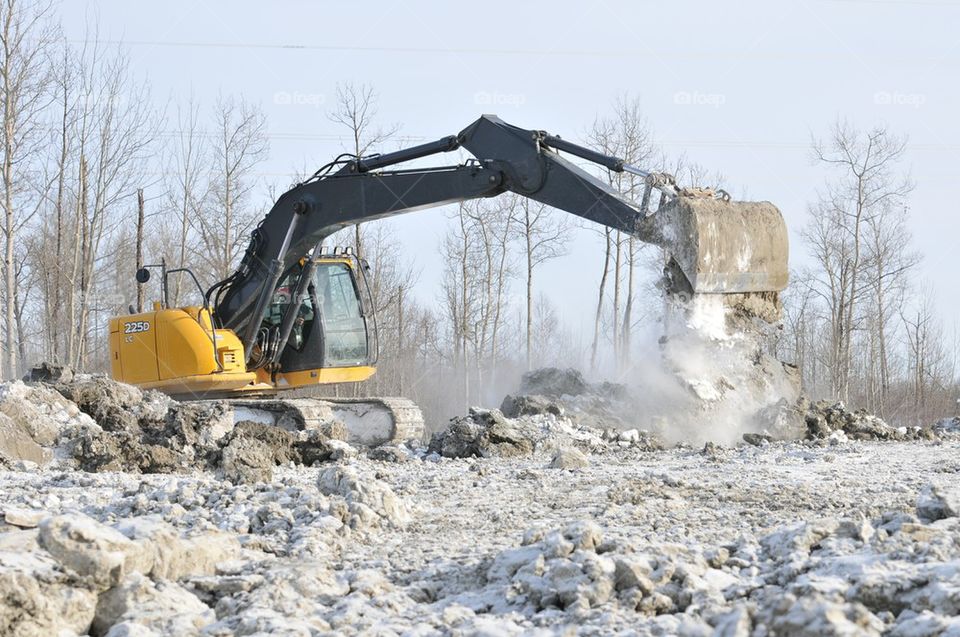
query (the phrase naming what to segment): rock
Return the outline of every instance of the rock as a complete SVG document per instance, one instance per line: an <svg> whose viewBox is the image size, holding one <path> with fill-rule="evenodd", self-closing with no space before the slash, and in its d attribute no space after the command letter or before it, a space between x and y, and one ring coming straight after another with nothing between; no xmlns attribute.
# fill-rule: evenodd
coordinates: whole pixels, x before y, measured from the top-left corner
<svg viewBox="0 0 960 637"><path fill-rule="evenodd" d="M60 564L83 577L87 577L98 590L105 590L119 583L126 574L136 571L149 571L152 566L149 555L142 548L117 531L81 514L63 514L45 519L40 523L38 541Z"/></svg>
<svg viewBox="0 0 960 637"><path fill-rule="evenodd" d="M562 531L562 535L574 544L575 549L586 550L593 550L600 546L602 539L602 529L596 523L591 520L582 520L567 525Z"/></svg>
<svg viewBox="0 0 960 637"><path fill-rule="evenodd" d="M294 444L296 439L293 434L279 427L250 421L245 421L237 424L227 439L227 444L222 448L221 469L225 478L237 484L264 482L269 483L272 479L273 467L290 461L295 457Z"/></svg>
<svg viewBox="0 0 960 637"><path fill-rule="evenodd" d="M790 606L785 613L774 617L772 623L774 634L795 637L819 637L823 636L838 637L849 635L856 635L864 637L879 636L884 626L879 619L859 604L845 604L830 602L816 596L799 599Z"/></svg>
<svg viewBox="0 0 960 637"><path fill-rule="evenodd" d="M524 374L521 381L521 393L528 395L538 394L543 396L558 397L566 395L577 396L588 392L589 388L581 373L574 369L544 368L530 371Z"/></svg>
<svg viewBox="0 0 960 637"><path fill-rule="evenodd" d="M643 555L635 555L615 558L615 571L614 575L616 591L637 588L644 594L650 594L654 589L654 583L649 579L655 568L656 562L654 558Z"/></svg>
<svg viewBox="0 0 960 637"><path fill-rule="evenodd" d="M802 398L792 404L788 399L784 398L761 409L753 416L753 425L755 429L770 432L771 438L778 440L792 440L802 438L806 429L805 414L808 408L808 403Z"/></svg>
<svg viewBox="0 0 960 637"><path fill-rule="evenodd" d="M579 469L589 466L588 458L578 450L574 448L565 448L557 450L550 464L550 468L563 469Z"/></svg>
<svg viewBox="0 0 960 637"><path fill-rule="evenodd" d="M216 570L217 565L238 558L241 552L241 546L236 536L215 531L197 534L188 538L182 537L174 527L159 519L147 517L126 519L117 524L117 530L140 547L145 556L143 563L151 566L142 572L152 577L173 580L178 580L186 577L212 575Z"/></svg>
<svg viewBox="0 0 960 637"><path fill-rule="evenodd" d="M550 401L547 397L539 395L508 395L503 399L500 409L504 416L511 418L536 415L551 414L558 416L564 416L564 410L562 406L554 402Z"/></svg>
<svg viewBox="0 0 960 637"><path fill-rule="evenodd" d="M4 508L4 521L10 525L22 528L36 528L42 519L48 515L44 511L10 507Z"/></svg>
<svg viewBox="0 0 960 637"><path fill-rule="evenodd" d="M58 392L46 385L28 385L19 381L0 383L0 412L8 416L25 430L37 444L49 448L58 443L65 434L69 435L75 429L97 428L95 423L80 411L79 407L65 398Z"/></svg>
<svg viewBox="0 0 960 637"><path fill-rule="evenodd" d="M742 437L745 442L751 445L759 447L772 442L773 441L773 437L769 435L756 433L744 433Z"/></svg>
<svg viewBox="0 0 960 637"><path fill-rule="evenodd" d="M847 519L841 520L836 532L837 537L848 537L863 542L867 542L874 536L875 532L874 528L870 522L862 517L858 519Z"/></svg>
<svg viewBox="0 0 960 637"><path fill-rule="evenodd" d="M128 575L117 585L101 594L97 602L92 627L95 634L104 634L119 622L138 626L162 635L199 635L201 629L215 620L214 612L200 601L197 597L176 583L166 581L154 582L139 572ZM131 628L125 628L128 635Z"/></svg>
<svg viewBox="0 0 960 637"><path fill-rule="evenodd" d="M929 484L924 487L918 498L916 508L918 517L929 522L960 516L960 488L952 485L948 486Z"/></svg>
<svg viewBox="0 0 960 637"><path fill-rule="evenodd" d="M499 410L483 410L471 408L466 418L454 418L447 429L433 435L428 449L445 457L455 458L500 456L505 457L528 455L533 452L534 445L530 438L516 422L505 418Z"/></svg>
<svg viewBox="0 0 960 637"><path fill-rule="evenodd" d="M38 542L38 533L37 529L8 529L0 534L0 552L21 553L26 553L39 552L42 550Z"/></svg>
<svg viewBox="0 0 960 637"><path fill-rule="evenodd" d="M770 557L781 560L789 558L795 553L804 556L808 555L812 547L835 532L840 524L837 520L826 519L802 523L792 526L783 528L763 538L760 543Z"/></svg>
<svg viewBox="0 0 960 637"><path fill-rule="evenodd" d="M332 572L326 563L315 561L303 561L290 564L279 564L263 572L263 583L244 594L222 599L217 605L218 614L224 619L204 629L208 635L274 635L307 636L321 634L349 634L382 633L386 623L392 623L394 618L379 611L368 596L353 588L341 572ZM388 595L389 591L378 587L372 596L387 609L401 610L396 605L403 602ZM337 607L342 619L336 620L328 610L329 623L322 618L324 607ZM378 631L371 624L377 623L377 617L383 622ZM341 626L336 631L332 624ZM364 631L363 626L371 627Z"/></svg>
<svg viewBox="0 0 960 637"><path fill-rule="evenodd" d="M330 453L329 460L336 461L348 460L359 456L359 452L354 446L347 442L337 439L329 439L327 443Z"/></svg>
<svg viewBox="0 0 960 637"><path fill-rule="evenodd" d="M738 606L737 608L721 617L716 624L713 637L750 637L751 631L751 625L750 616L746 608L742 606Z"/></svg>
<svg viewBox="0 0 960 637"><path fill-rule="evenodd" d="M383 462L396 463L404 463L410 461L411 457L409 452L403 447L392 445L383 445L369 450L366 455L369 459Z"/></svg>
<svg viewBox="0 0 960 637"><path fill-rule="evenodd" d="M826 439L834 432L841 431L848 437L855 440L899 440L920 438L920 431L901 431L889 425L878 417L870 414L863 410L849 411L843 402L831 403L822 401L809 405L805 418L808 439Z"/></svg>
<svg viewBox="0 0 960 637"><path fill-rule="evenodd" d="M46 464L52 455L42 447L32 438L27 430L4 413L0 413L0 457L10 466L22 461L29 461L39 465Z"/></svg>
<svg viewBox="0 0 960 637"><path fill-rule="evenodd" d="M343 441L331 437L319 430L305 430L298 433L294 448L299 462L306 466L312 466L332 459L337 447L332 440Z"/></svg>
<svg viewBox="0 0 960 637"><path fill-rule="evenodd" d="M113 625L109 631L103 637L160 637L160 634L141 624L128 621L124 621Z"/></svg>
<svg viewBox="0 0 960 637"><path fill-rule="evenodd" d="M9 551L0 549L0 635L31 637L44 637L48 635L63 635L86 634L93 620L97 597L96 592L88 588L61 569L54 559L44 554L36 552Z"/></svg>
<svg viewBox="0 0 960 637"><path fill-rule="evenodd" d="M404 502L397 496L389 485L370 474L363 473L352 465L336 465L321 472L318 481L318 487L322 493L329 495L338 495L344 498L351 507L353 514L360 519L364 518L365 509L371 511L383 521L390 525L400 528L406 527L410 520L410 515Z"/></svg>
<svg viewBox="0 0 960 637"><path fill-rule="evenodd" d="M31 369L23 378L24 381L35 383L39 382L50 383L67 383L71 382L74 376L74 372L71 367L48 362L42 362Z"/></svg>
<svg viewBox="0 0 960 637"><path fill-rule="evenodd" d="M133 386L118 382L101 375L77 374L68 382L60 382L54 386L64 397L73 402L85 413L92 417L106 431L139 431L142 420L162 421L166 415L166 407L161 411L155 408L159 402L165 407L172 401L167 397L155 392L145 393Z"/></svg>

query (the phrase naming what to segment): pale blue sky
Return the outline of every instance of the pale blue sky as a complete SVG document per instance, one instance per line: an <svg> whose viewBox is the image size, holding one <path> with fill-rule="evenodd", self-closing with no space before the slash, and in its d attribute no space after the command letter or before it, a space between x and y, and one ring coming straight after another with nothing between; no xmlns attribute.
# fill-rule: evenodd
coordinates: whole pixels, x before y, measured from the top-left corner
<svg viewBox="0 0 960 637"><path fill-rule="evenodd" d="M905 165L917 184L911 200L915 246L926 255L919 277L935 287L941 312L949 327L960 309L956 243L960 230L955 202L960 164L960 131L957 124L960 66L960 3L947 1L843 0L712 2L541 1L527 2L360 2L167 0L163 2L100 1L87 3L69 0L64 9L64 28L72 40L83 39L86 11L99 13L102 39L127 41L136 72L149 77L157 102L185 100L191 91L209 108L219 91L243 94L262 105L270 121L271 157L261 168L263 181L283 190L294 170L321 166L341 150L340 131L325 117L339 81L371 83L380 94L380 119L402 125L401 134L416 143L457 132L483 112L495 112L511 123L576 138L623 92L639 96L656 138L672 156L681 154L713 171L721 172L734 196L770 200L782 209L792 232L792 261L799 265L804 248L797 234L824 174L810 159L810 134L823 135L839 115L864 128L883 123L911 137ZM571 328L588 327L602 253L595 235L583 232L568 256L543 268L539 286L557 303ZM439 294L437 247L446 223L443 211L418 212L393 222L423 268L419 297L429 302Z"/></svg>

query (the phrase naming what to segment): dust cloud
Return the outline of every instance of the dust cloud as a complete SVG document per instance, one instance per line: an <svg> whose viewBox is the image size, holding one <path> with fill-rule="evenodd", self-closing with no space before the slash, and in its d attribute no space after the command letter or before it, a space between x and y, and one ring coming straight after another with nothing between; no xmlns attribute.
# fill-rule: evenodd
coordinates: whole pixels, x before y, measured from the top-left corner
<svg viewBox="0 0 960 637"><path fill-rule="evenodd" d="M790 367L777 360L770 352L777 325L754 315L741 303L734 303L724 295L697 295L688 301L670 299L657 343L648 343L642 363L633 369L627 381L639 414L649 427L670 443L702 444L708 441L728 445L740 441L744 433L763 433L775 438L794 438L802 435L802 419L794 406L800 395L799 387Z"/></svg>

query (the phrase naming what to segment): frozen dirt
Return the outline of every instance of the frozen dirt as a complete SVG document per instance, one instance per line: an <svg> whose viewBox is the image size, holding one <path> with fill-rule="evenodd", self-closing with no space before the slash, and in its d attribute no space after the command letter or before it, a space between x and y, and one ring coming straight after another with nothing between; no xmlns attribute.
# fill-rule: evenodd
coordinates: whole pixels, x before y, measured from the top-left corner
<svg viewBox="0 0 960 637"><path fill-rule="evenodd" d="M635 427L633 399L623 386L586 383L575 370L537 370L497 409L473 409L430 439L368 449L348 444L336 422L271 426L245 418L223 403L184 404L88 375L39 383L0 384L0 636L279 635L464 635L579 634L765 636L778 635L960 635L960 436L955 418L926 429L896 428L871 415L831 403L790 404L801 440L777 440L778 431L746 430L734 444L667 445L658 433Z"/></svg>
<svg viewBox="0 0 960 637"><path fill-rule="evenodd" d="M206 471L174 476L70 472L0 472L0 507L7 521L0 534L0 634L188 635L457 634L822 635L960 635L960 494L957 490L960 445L956 441L864 442L833 440L645 451L630 447L576 454L569 470L557 451L526 456L452 459L411 451L404 462L383 462L359 456L314 467L280 466L269 483L233 485Z"/></svg>

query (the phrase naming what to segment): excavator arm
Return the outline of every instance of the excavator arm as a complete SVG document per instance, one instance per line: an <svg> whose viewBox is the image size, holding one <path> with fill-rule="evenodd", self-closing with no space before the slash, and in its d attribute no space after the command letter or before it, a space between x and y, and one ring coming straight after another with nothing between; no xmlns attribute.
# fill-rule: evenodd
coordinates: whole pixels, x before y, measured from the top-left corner
<svg viewBox="0 0 960 637"><path fill-rule="evenodd" d="M215 297L215 313L220 324L239 333L249 355L255 340L259 323L281 275L330 235L349 225L441 205L494 196L510 191L664 247L690 292L736 293L780 291L786 284L786 231L779 213L771 204L737 204L680 190L669 175L648 172L544 132L514 127L491 115L484 115L457 135L387 154L337 159L281 196L255 231L238 271L207 292ZM626 198L607 184L560 155L560 150L617 172L629 171L644 178L645 190L640 204ZM385 170L399 163L463 148L476 158L458 166L404 170ZM663 195L657 213L648 211L654 189Z"/></svg>

